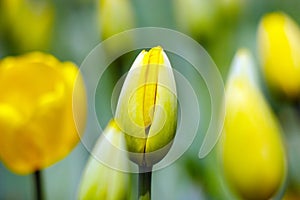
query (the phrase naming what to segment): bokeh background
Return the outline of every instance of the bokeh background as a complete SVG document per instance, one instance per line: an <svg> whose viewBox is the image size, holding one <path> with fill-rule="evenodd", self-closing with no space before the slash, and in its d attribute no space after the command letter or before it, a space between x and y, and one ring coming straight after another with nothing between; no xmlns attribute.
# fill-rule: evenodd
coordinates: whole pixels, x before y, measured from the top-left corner
<svg viewBox="0 0 300 200"><path fill-rule="evenodd" d="M300 24L300 0L270 0L266 1L254 0L156 0L149 1L141 0L111 0L111 7L105 6L105 1L85 0L0 0L0 58L17 55L32 51L41 51L52 54L62 61L71 61L80 66L86 56L97 44L113 34L130 28L151 26L168 28L182 32L196 40L206 49L218 67L224 80L226 79L229 67L236 51L241 47L250 49L254 56L257 66L259 66L256 42L258 25L261 18L264 14L275 11L283 11ZM238 199L231 194L223 177L219 159L217 146L205 159L199 159L197 155L205 131L209 121L209 96L204 83L200 80L198 90L204 94L201 98L203 103L201 127L198 136L189 149L180 159L170 166L153 174L153 199ZM293 103L272 96L265 84L262 84L264 93L280 121L283 131L284 143L288 153L288 176L285 186L276 198L300 199L300 112ZM79 182L89 154L80 142L76 147L66 158L43 170L43 184L46 199L76 199ZM119 78L127 71L137 52L132 52L112 64L101 80L102 88L100 86L96 97L97 103L96 107L100 123L104 126L112 116L110 108L110 96L114 85ZM32 175L20 176L13 173L0 163L0 199L35 199L34 179ZM171 62L175 65L189 65L169 54ZM190 81L196 81L200 78L193 79L193 72L186 66L184 73L188 76ZM87 133L95 130L86 130Z"/></svg>

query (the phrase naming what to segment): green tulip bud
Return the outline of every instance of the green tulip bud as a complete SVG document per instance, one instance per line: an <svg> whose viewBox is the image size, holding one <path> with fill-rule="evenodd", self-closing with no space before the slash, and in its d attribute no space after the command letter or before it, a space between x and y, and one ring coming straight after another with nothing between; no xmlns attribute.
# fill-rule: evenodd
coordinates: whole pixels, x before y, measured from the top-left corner
<svg viewBox="0 0 300 200"><path fill-rule="evenodd" d="M116 122L125 135L128 150L130 152L130 158L135 162L141 166L151 166L159 161L166 155L170 148L176 131L177 121L177 106L176 87L171 65L166 55L161 47L154 47L148 52L142 51L135 60L127 76L121 91L115 115Z"/></svg>

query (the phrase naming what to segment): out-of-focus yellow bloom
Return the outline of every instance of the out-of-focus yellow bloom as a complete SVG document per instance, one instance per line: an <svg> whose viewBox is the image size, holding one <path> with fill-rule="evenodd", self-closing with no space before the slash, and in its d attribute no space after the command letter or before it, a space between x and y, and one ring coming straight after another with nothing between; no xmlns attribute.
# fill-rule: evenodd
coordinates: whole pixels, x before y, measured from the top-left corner
<svg viewBox="0 0 300 200"><path fill-rule="evenodd" d="M101 163L96 158L96 157L100 158L102 156L109 158L111 163L116 167L117 165L121 169L128 167L128 162L127 155L120 150L122 149L123 151L126 145L125 142L124 135L117 126L117 124L112 120L108 125L100 137L97 142L90 158L85 169L81 182L79 194L79 200L96 200L100 199L111 200L127 199L128 195L130 192L129 175L123 172L117 171L117 169L113 169Z"/></svg>
<svg viewBox="0 0 300 200"><path fill-rule="evenodd" d="M300 30L298 26L290 17L285 14L280 12L268 14L262 18L258 30L258 48L262 66L265 76L271 87L284 93L287 97L291 98L300 97Z"/></svg>
<svg viewBox="0 0 300 200"><path fill-rule="evenodd" d="M62 63L52 56L38 52L34 52L18 57L8 57L0 61L0 158L8 168L16 173L25 174L47 167L67 155L79 140L79 136L77 132L81 133L85 127L86 109L86 100L84 84L77 67L72 62L66 62ZM73 115L72 102L77 104L76 108L76 112L80 114L75 125ZM78 81L75 88L75 79Z"/></svg>
<svg viewBox="0 0 300 200"><path fill-rule="evenodd" d="M224 131L221 143L223 167L226 177L234 190L244 199L270 199L279 189L285 177L285 153L282 141L280 135L280 129L279 124L275 118L263 96L259 90L254 72L252 60L248 51L244 50L240 50L237 54L233 62L226 87L226 115L224 127Z"/></svg>
<svg viewBox="0 0 300 200"><path fill-rule="evenodd" d="M35 50L47 49L49 45L52 34L54 19L54 8L50 2L45 0L41 1L15 0L1 0L0 5L1 10L1 15L8 36L14 42L14 47L22 51Z"/></svg>
<svg viewBox="0 0 300 200"><path fill-rule="evenodd" d="M179 28L186 33L191 34L198 39L200 37L204 35L208 36L214 31L216 23L216 1L194 0L174 0L174 10L175 18Z"/></svg>
<svg viewBox="0 0 300 200"><path fill-rule="evenodd" d="M177 120L177 106L176 87L171 65L166 55L161 47L154 47L148 52L142 51L135 60L127 76L120 95L115 115L116 121L123 132L125 133L128 150L134 153L138 153L137 158L132 158L137 164L150 166L159 161L166 155L171 145L176 132ZM144 153L156 152L152 154L143 155Z"/></svg>
<svg viewBox="0 0 300 200"><path fill-rule="evenodd" d="M132 28L134 27L134 14L131 4L132 3L128 0L99 0L99 10L100 26L100 30L102 34L102 39L106 39L113 35Z"/></svg>

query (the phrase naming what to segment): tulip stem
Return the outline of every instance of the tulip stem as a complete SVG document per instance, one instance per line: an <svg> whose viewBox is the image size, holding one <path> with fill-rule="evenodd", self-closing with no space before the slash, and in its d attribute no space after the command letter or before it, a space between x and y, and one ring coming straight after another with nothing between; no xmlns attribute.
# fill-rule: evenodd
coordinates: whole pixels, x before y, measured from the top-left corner
<svg viewBox="0 0 300 200"><path fill-rule="evenodd" d="M45 199L43 197L42 179L42 172L40 170L36 170L38 171L35 171L34 176L35 181L36 193L36 198L37 200L41 200Z"/></svg>
<svg viewBox="0 0 300 200"><path fill-rule="evenodd" d="M138 200L151 200L151 183L152 171L152 167L140 166L139 167L138 184Z"/></svg>

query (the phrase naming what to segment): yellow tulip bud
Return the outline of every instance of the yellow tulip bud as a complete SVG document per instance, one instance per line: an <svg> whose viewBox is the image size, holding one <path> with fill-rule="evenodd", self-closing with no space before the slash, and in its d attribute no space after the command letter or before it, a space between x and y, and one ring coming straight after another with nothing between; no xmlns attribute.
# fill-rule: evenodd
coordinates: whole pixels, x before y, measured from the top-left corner
<svg viewBox="0 0 300 200"><path fill-rule="evenodd" d="M53 25L54 21L54 8L52 4L48 1L38 1L16 0L1 0L0 5L3 19L4 19L6 31L8 36L12 41L15 48L22 51L47 49L49 46L52 34Z"/></svg>
<svg viewBox="0 0 300 200"><path fill-rule="evenodd" d="M266 78L271 87L283 93L290 98L299 98L300 96L300 30L297 24L288 16L283 13L278 12L269 14L263 17L260 23L258 30L258 48L262 67Z"/></svg>
<svg viewBox="0 0 300 200"><path fill-rule="evenodd" d="M125 148L126 144L125 143L124 135L117 126L113 119L108 125L96 143L91 156L86 166L81 182L79 194L79 200L96 200L101 199L112 200L127 199L130 189L129 179L129 175L124 172L117 171L116 169L113 169L108 166L101 163L96 159L103 155L109 158L111 163L118 167L123 169L128 167L128 163L127 154L119 150Z"/></svg>
<svg viewBox="0 0 300 200"><path fill-rule="evenodd" d="M123 86L121 92L117 106L115 117L118 124L125 136L129 152L138 154L132 154L131 159L141 165L151 166L162 159L168 151L175 135L177 123L177 106L176 87L171 65L166 55L161 47L154 47L148 52L142 51L135 60L127 76Z"/></svg>
<svg viewBox="0 0 300 200"><path fill-rule="evenodd" d="M215 31L217 19L217 7L214 1L198 0L173 0L174 4L175 14L175 18L179 28L186 33L191 34L198 39L204 36L209 37Z"/></svg>
<svg viewBox="0 0 300 200"><path fill-rule="evenodd" d="M77 67L72 63L68 62L62 63L52 56L37 52L36 52L17 57L9 57L0 61L0 158L8 168L16 173L23 174L27 174L46 167L61 159L69 153L79 140L77 132L81 133L84 129L86 108L85 88ZM77 124L75 125L73 115L72 102L77 104L76 109L80 115L77 119ZM75 79L77 80L75 89Z"/></svg>
<svg viewBox="0 0 300 200"><path fill-rule="evenodd" d="M98 0L99 4L98 8L99 20L100 30L103 41L104 40L114 35L127 30L131 29L135 27L134 12L130 0ZM110 52L120 48L120 40L115 42L109 42L107 50ZM122 45L126 46L131 44L133 38L129 37L121 41Z"/></svg>
<svg viewBox="0 0 300 200"><path fill-rule="evenodd" d="M223 136L221 141L222 157L224 172L228 181L234 190L244 199L270 199L279 189L285 177L285 153L282 141L280 135L280 126L259 89L254 72L254 66L249 52L245 50L240 50L237 54L233 62L226 87L226 115Z"/></svg>

